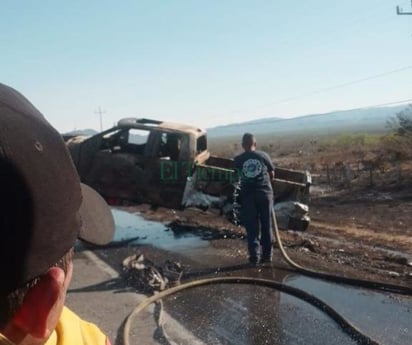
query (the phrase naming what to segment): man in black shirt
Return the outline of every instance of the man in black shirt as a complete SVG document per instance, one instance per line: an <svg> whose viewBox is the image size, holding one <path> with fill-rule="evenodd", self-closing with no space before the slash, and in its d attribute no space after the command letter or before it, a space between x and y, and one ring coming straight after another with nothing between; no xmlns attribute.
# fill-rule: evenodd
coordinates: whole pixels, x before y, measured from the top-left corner
<svg viewBox="0 0 412 345"><path fill-rule="evenodd" d="M241 220L246 229L247 233L249 260L250 264L256 264L260 262L271 262L272 258L272 242L271 215L273 204L273 193L271 181L274 177L274 167L267 153L256 150L256 140L253 134L249 133L244 133L242 140L243 153L235 157L235 164L241 183L240 195L241 205Z"/></svg>

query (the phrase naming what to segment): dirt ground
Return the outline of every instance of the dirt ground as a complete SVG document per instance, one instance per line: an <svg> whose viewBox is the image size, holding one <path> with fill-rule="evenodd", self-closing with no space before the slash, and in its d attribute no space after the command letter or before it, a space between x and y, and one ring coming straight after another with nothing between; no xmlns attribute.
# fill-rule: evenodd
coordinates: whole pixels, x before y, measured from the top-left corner
<svg viewBox="0 0 412 345"><path fill-rule="evenodd" d="M311 224L306 232L281 231L282 241L290 257L302 266L343 276L382 281L410 286L412 285L412 228L410 224L412 209L412 186L404 186L388 189L364 188L356 190L334 191L324 187L312 186L310 208ZM214 233L219 242L219 246L224 246L225 239L244 238L245 232L244 228L233 224L220 215L217 210L204 211L196 209L187 209L183 211L161 208L154 209L147 205L127 207L128 211L141 213L145 218L186 227L203 227ZM287 267L280 255L280 251L276 249L274 266ZM246 250L239 254L239 262L246 261Z"/></svg>

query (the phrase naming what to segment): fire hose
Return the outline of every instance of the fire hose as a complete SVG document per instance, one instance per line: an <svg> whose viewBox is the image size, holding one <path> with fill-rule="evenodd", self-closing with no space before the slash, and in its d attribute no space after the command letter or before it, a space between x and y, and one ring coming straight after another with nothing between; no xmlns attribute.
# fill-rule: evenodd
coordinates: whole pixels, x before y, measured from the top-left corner
<svg viewBox="0 0 412 345"><path fill-rule="evenodd" d="M307 276L313 277L345 284L357 286L372 289L382 290L395 293L402 294L410 296L412 295L412 288L407 286L397 285L375 281L344 277L326 273L306 268L298 264L289 257L284 248L282 242L276 220L275 212L272 209L272 224L277 244L280 251L284 260L292 267L297 271Z"/></svg>
<svg viewBox="0 0 412 345"><path fill-rule="evenodd" d="M136 307L129 315L126 320L123 333L124 345L130 345L130 330L133 319L149 305L162 300L162 298L172 295L178 292L196 287L217 284L250 284L272 288L291 295L303 300L309 303L324 312L338 324L344 332L361 345L381 345L377 341L364 334L348 320L341 315L334 309L322 300L300 289L281 283L272 280L243 277L219 277L217 278L207 278L192 281L173 287L167 289L147 298ZM293 261L286 252L282 244L274 210L272 210L272 226L278 246L285 261L298 272L308 276L366 288L383 290L387 292L397 293L407 295L412 295L412 288L404 286L359 279L343 277L305 268ZM165 338L171 344L163 329L162 315L163 311L163 304L161 304L158 325L162 330Z"/></svg>
<svg viewBox="0 0 412 345"><path fill-rule="evenodd" d="M196 280L174 287L167 289L147 298L137 306L127 318L124 328L123 335L124 345L130 345L130 332L133 319L149 305L175 293L185 290L201 286L216 284L251 284L257 286L269 287L291 295L303 300L309 303L328 315L353 339L357 341L359 345L381 345L377 341L364 334L355 326L349 321L341 315L334 309L318 298L300 289L281 283L271 280L257 278L239 277L220 277L216 278L209 278ZM173 342L168 341L170 345Z"/></svg>

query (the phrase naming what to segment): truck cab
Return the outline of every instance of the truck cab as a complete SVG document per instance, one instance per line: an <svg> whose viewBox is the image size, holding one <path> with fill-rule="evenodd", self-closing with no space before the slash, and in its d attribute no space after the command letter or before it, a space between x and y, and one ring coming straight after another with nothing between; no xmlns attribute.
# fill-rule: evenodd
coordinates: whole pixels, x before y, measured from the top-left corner
<svg viewBox="0 0 412 345"><path fill-rule="evenodd" d="M208 158L206 131L195 127L148 119L126 118L119 121L116 126L87 138L72 137L68 140L67 144L80 177L82 181L96 189L108 200L126 200L132 202L146 202L169 207L180 207L185 184L188 176L192 174L195 162L205 162Z"/></svg>

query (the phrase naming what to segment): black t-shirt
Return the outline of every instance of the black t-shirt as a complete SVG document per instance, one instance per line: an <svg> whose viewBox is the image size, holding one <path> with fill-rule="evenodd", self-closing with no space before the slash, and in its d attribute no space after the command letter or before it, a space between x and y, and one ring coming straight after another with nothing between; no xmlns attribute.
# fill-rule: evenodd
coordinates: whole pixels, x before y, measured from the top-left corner
<svg viewBox="0 0 412 345"><path fill-rule="evenodd" d="M272 193L272 188L269 173L275 169L267 153L260 151L246 151L234 158L236 170L241 180L241 194L246 194L257 191Z"/></svg>

